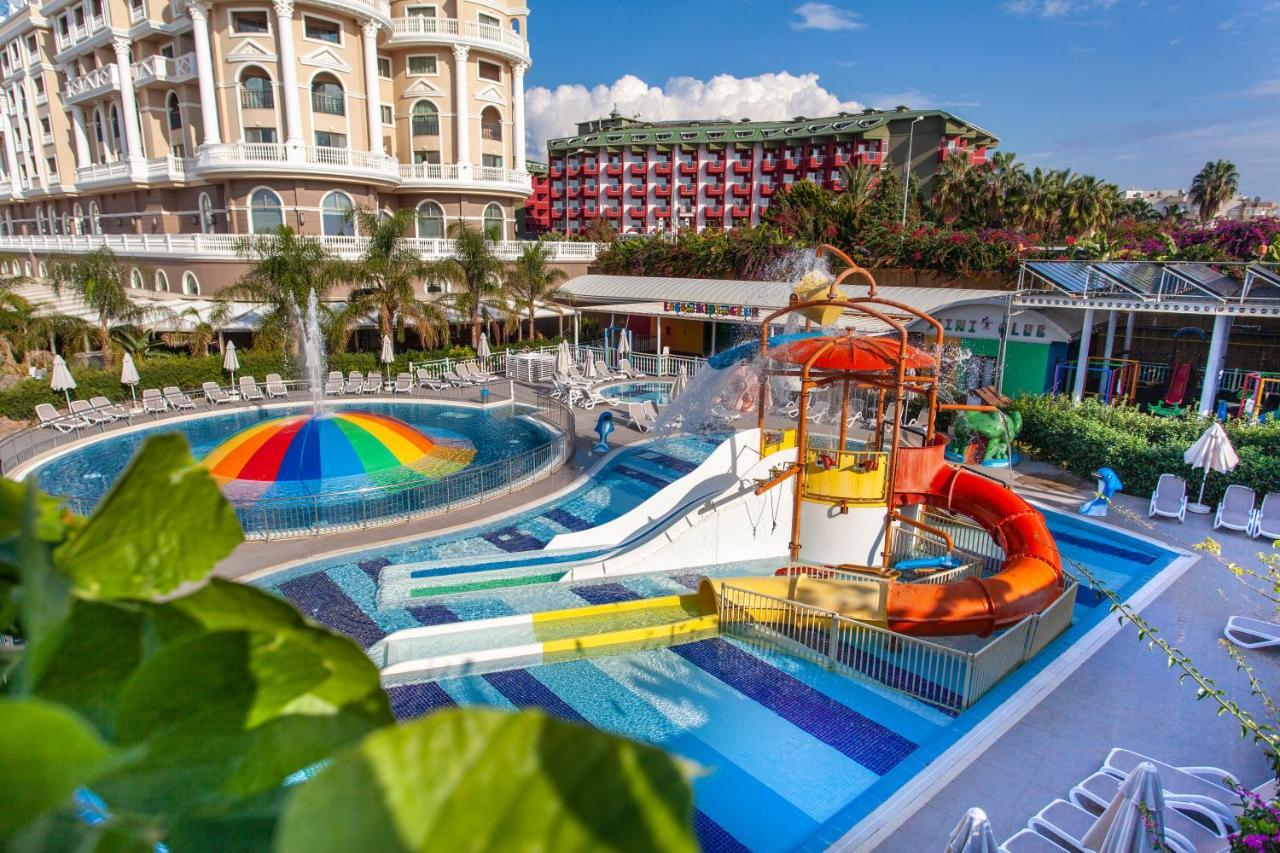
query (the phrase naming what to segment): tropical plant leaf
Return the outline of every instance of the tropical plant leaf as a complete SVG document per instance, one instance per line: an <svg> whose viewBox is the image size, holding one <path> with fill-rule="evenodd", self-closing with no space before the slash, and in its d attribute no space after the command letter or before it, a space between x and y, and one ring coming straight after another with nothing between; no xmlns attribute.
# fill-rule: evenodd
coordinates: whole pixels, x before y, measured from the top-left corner
<svg viewBox="0 0 1280 853"><path fill-rule="evenodd" d="M21 513L22 526L17 538L16 549L21 586L19 614L27 640L19 689L28 693L33 681L50 660L71 609L72 597L70 585L64 576L53 570L49 544L41 539L39 533L39 494L33 482L27 482Z"/></svg>
<svg viewBox="0 0 1280 853"><path fill-rule="evenodd" d="M218 561L244 539L237 517L209 474L189 454L185 437L179 434L165 434L149 438L83 529L54 551L55 564L71 578L79 595L97 598L151 598L171 592L182 583L202 580Z"/></svg>
<svg viewBox="0 0 1280 853"><path fill-rule="evenodd" d="M696 850L691 826L692 804L690 790L675 761L659 750L532 712L512 714L482 709L442 711L408 724L381 729L339 755L313 778L296 789L281 819L276 847L284 853L366 849L392 853L399 851L512 849L568 851L627 850Z"/></svg>

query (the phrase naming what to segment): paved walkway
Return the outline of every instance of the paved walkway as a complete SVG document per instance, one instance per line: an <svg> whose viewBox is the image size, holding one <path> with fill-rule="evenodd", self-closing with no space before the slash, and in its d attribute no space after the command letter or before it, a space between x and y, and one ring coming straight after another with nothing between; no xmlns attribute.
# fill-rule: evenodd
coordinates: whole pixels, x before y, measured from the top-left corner
<svg viewBox="0 0 1280 853"><path fill-rule="evenodd" d="M1241 736L1231 717L1219 717L1209 701L1198 702L1189 683L1178 685L1177 670L1168 669L1163 655L1148 650L1132 625L1127 625L939 792L919 803L918 811L875 849L885 851L943 850L950 832L969 806L981 806L991 818L997 839L1002 841L1027 824L1026 820L1055 798L1066 798L1071 787L1098 769L1111 746L1127 747L1177 765L1220 765L1253 786L1270 775L1259 750ZM1144 617L1246 708L1261 713L1261 703L1248 697L1248 684L1218 642L1227 617L1237 613L1275 619L1259 595L1249 593L1212 555L1203 554L1142 612ZM1168 518L1148 524L1147 500L1123 495L1116 502L1129 513L1112 512L1106 523L1188 550L1211 535L1222 544L1223 558L1257 566L1256 554L1271 545L1232 531L1211 531L1211 517L1188 515L1184 525ZM1026 496L1069 511L1092 494L1092 486L1049 466L1028 461L1009 477ZM1263 684L1280 685L1280 652L1245 653Z"/></svg>

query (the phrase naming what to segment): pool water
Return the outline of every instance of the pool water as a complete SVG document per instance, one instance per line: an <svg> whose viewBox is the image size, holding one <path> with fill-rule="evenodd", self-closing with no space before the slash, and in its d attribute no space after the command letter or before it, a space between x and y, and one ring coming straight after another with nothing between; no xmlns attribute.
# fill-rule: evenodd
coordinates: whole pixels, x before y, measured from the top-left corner
<svg viewBox="0 0 1280 853"><path fill-rule="evenodd" d="M606 398L619 400L621 402L639 402L650 401L662 406L669 402L672 382L650 382L632 382L613 385L602 388L599 393Z"/></svg>

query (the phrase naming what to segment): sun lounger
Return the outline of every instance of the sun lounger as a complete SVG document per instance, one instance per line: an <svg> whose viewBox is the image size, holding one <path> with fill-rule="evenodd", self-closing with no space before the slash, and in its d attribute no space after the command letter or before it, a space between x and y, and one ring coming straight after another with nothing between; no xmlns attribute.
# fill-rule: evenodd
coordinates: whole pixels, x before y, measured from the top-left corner
<svg viewBox="0 0 1280 853"><path fill-rule="evenodd" d="M196 403L176 386L166 386L163 390L163 396L165 401L171 408L178 409L192 409L196 408Z"/></svg>
<svg viewBox="0 0 1280 853"><path fill-rule="evenodd" d="M476 384L470 380L463 377L453 370L446 370L441 372L441 378L450 384L458 387Z"/></svg>
<svg viewBox="0 0 1280 853"><path fill-rule="evenodd" d="M95 396L90 398L90 403L95 410L99 412L110 416L115 419L128 419L132 417L134 412L130 409L120 405L113 404L109 399L104 396Z"/></svg>
<svg viewBox="0 0 1280 853"><path fill-rule="evenodd" d="M362 393L367 394L377 394L382 390L383 380L381 374L374 372L366 372L362 387Z"/></svg>
<svg viewBox="0 0 1280 853"><path fill-rule="evenodd" d="M201 389L207 404L214 405L235 402L216 382L210 381L202 383Z"/></svg>
<svg viewBox="0 0 1280 853"><path fill-rule="evenodd" d="M629 402L625 403L626 415L631 424L640 432L645 432L650 431L657 419L652 418L641 403Z"/></svg>
<svg viewBox="0 0 1280 853"><path fill-rule="evenodd" d="M266 375L264 384L267 396L272 397L286 397L289 393L286 385L279 374L274 373L270 373Z"/></svg>
<svg viewBox="0 0 1280 853"><path fill-rule="evenodd" d="M1152 495L1149 510L1149 518L1158 515L1175 518L1182 522L1185 518L1187 501L1186 496L1186 485L1183 479L1171 474L1161 474L1155 490Z"/></svg>
<svg viewBox="0 0 1280 853"><path fill-rule="evenodd" d="M623 378L620 374L616 374L608 368L603 359L595 359L594 364L596 369L597 379L600 381L612 381L618 378Z"/></svg>
<svg viewBox="0 0 1280 853"><path fill-rule="evenodd" d="M1175 766L1126 749L1113 748L1106 757L1102 770L1121 779L1126 778L1141 762L1149 762L1155 767L1167 796L1173 796L1182 801L1195 803L1218 811L1226 817L1234 815L1239 799L1235 791L1228 787L1225 780L1233 777L1224 769L1208 766Z"/></svg>
<svg viewBox="0 0 1280 853"><path fill-rule="evenodd" d="M41 428L53 428L61 432L68 432L88 424L79 418L66 417L59 413L52 404L40 403L35 406L35 412Z"/></svg>
<svg viewBox="0 0 1280 853"><path fill-rule="evenodd" d="M1069 796L1072 802L1096 815L1100 815L1117 796L1122 780L1118 777L1099 770L1072 789ZM1219 808L1181 799L1177 794L1165 791L1166 806L1177 811L1198 823L1218 837L1224 837L1232 830L1230 817Z"/></svg>
<svg viewBox="0 0 1280 853"><path fill-rule="evenodd" d="M1083 845L1083 839L1097 820L1097 816L1071 802L1059 799L1053 801L1028 821L1028 827L1068 850L1086 853L1089 849ZM1175 819L1171 821L1179 826L1175 828L1169 826L1170 815L1166 814L1165 842L1172 848L1181 853L1195 853L1195 844L1186 838L1180 830L1187 827ZM1183 816L1179 816L1196 828L1209 835L1209 830L1200 827Z"/></svg>
<svg viewBox="0 0 1280 853"><path fill-rule="evenodd" d="M363 374L358 371L351 371L348 375L344 390L348 394L361 394L364 382Z"/></svg>
<svg viewBox="0 0 1280 853"><path fill-rule="evenodd" d="M1255 502L1255 492L1251 489L1237 483L1228 486L1217 508L1213 524L1214 530L1223 527L1247 533L1253 525Z"/></svg>
<svg viewBox="0 0 1280 853"><path fill-rule="evenodd" d="M69 410L71 414L77 416L90 424L97 424L106 423L115 419L111 416L95 411L89 401L85 400L72 400L69 405Z"/></svg>
<svg viewBox="0 0 1280 853"><path fill-rule="evenodd" d="M619 372L623 377L633 379L643 379L647 376L639 371L633 368L628 358L621 358L619 364Z"/></svg>
<svg viewBox="0 0 1280 853"><path fill-rule="evenodd" d="M1255 537L1264 536L1273 540L1280 539L1280 493L1268 493L1264 498L1261 506L1254 514L1251 535Z"/></svg>
<svg viewBox="0 0 1280 853"><path fill-rule="evenodd" d="M155 414L164 413L168 407L166 402L159 389L150 388L152 389L144 389L142 393L142 400L144 412Z"/></svg>
<svg viewBox="0 0 1280 853"><path fill-rule="evenodd" d="M341 371L330 371L327 376L324 386L324 394L327 396L334 396L342 394L344 383L343 377Z"/></svg>
<svg viewBox="0 0 1280 853"><path fill-rule="evenodd" d="M1280 624L1254 618L1236 615L1230 617L1224 631L1224 635L1228 641L1242 648L1257 649L1280 647Z"/></svg>
<svg viewBox="0 0 1280 853"><path fill-rule="evenodd" d="M435 378L431 377L427 369L419 367L416 371L417 384L421 387L425 387L434 390L442 390L449 387L447 383Z"/></svg>
<svg viewBox="0 0 1280 853"><path fill-rule="evenodd" d="M411 374L407 372L399 372L396 377L393 392L396 394L410 394L413 389L413 378Z"/></svg>
<svg viewBox="0 0 1280 853"><path fill-rule="evenodd" d="M481 370L477 362L459 364L459 368L465 368L466 373L464 374L479 384L483 384L496 381L502 378Z"/></svg>
<svg viewBox="0 0 1280 853"><path fill-rule="evenodd" d="M1030 829L1022 829L997 848L1004 853L1061 853L1067 849Z"/></svg>
<svg viewBox="0 0 1280 853"><path fill-rule="evenodd" d="M648 418L655 424L659 419L659 412L655 403L651 400L643 400L640 405Z"/></svg>
<svg viewBox="0 0 1280 853"><path fill-rule="evenodd" d="M599 405L612 406L616 401L599 394L593 387L588 387L581 389L573 389L577 392L576 401L579 406L584 409L590 410Z"/></svg>
<svg viewBox="0 0 1280 853"><path fill-rule="evenodd" d="M239 388L242 399L248 401L265 399L264 395L256 382L256 379L252 376L242 376L239 380Z"/></svg>

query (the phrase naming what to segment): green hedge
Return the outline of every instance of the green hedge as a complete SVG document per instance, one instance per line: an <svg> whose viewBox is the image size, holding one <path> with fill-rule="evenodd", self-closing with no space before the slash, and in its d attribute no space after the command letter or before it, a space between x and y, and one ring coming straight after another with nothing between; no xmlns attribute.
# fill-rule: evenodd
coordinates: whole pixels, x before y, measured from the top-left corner
<svg viewBox="0 0 1280 853"><path fill-rule="evenodd" d="M1086 478L1101 466L1115 469L1129 495L1147 496L1152 492L1161 473L1174 473L1187 479L1190 498L1195 499L1204 471L1191 469L1182 462L1183 453L1211 423L1210 419L1191 416L1180 418L1155 417L1130 406L1107 406L1090 399L1076 405L1064 396L1020 396L1013 405L1024 417L1018 444L1037 457ZM1237 483L1252 487L1259 495L1280 490L1280 423L1252 424L1230 419L1224 426L1241 462L1231 474L1210 473L1205 493L1206 503L1216 503L1228 484Z"/></svg>
<svg viewBox="0 0 1280 853"><path fill-rule="evenodd" d="M222 368L222 355L212 355L207 357L167 356L152 357L137 364L140 380L138 389L176 386L186 389L198 389L204 381L212 381L227 385L230 376ZM18 420L32 420L36 404L51 403L61 408L66 405L64 396L51 390L47 380L27 379L0 393L0 416ZM72 397L87 399L96 396L105 396L114 401L130 399L130 389L119 382L119 369L80 368L72 370L77 386ZM268 373L279 373L286 378L300 378L302 368L279 353L260 353L249 349L237 353L241 367L237 375L253 375L261 382ZM374 351L329 355L329 369L343 371L381 371L383 367ZM392 373L407 370L409 361L419 362L447 357L462 359L474 357L474 352L469 346L455 347L444 350L399 352ZM507 349L519 350L526 344L513 343L506 346L492 348L497 352ZM537 341L538 347L557 344L559 338Z"/></svg>

